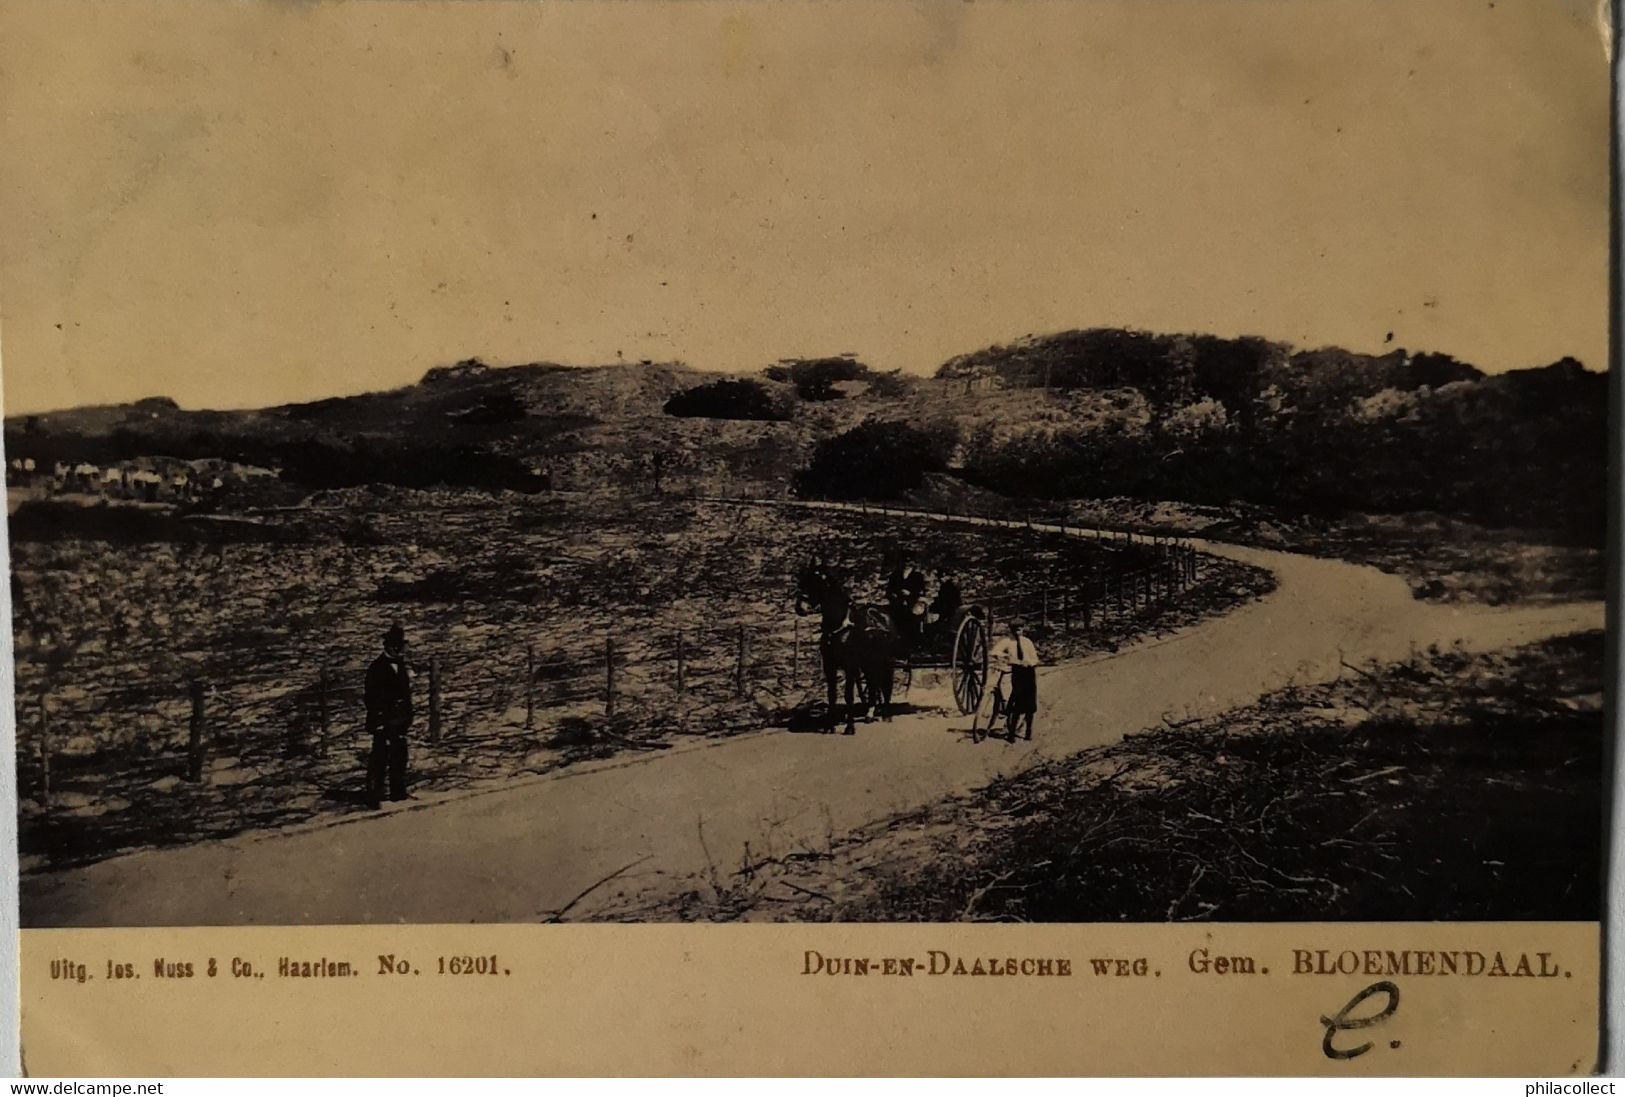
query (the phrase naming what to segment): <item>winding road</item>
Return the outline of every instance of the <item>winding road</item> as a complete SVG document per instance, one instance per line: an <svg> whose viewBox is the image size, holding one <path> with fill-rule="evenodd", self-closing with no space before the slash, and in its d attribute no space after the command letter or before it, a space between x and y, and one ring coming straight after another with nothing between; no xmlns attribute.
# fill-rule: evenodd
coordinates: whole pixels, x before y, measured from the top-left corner
<svg viewBox="0 0 1625 1097"><path fill-rule="evenodd" d="M753 857L822 845L833 835L986 783L1041 756L1065 755L1171 719L1219 713L1285 684L1335 678L1341 662L1403 659L1413 646L1462 644L1467 650L1492 650L1604 625L1601 601L1497 609L1416 602L1402 578L1346 562L1197 540L1198 550L1271 569L1279 582L1272 594L1191 629L1040 672L1041 722L1033 743L970 742L965 717L920 713L862 727L854 737L769 731L575 767L519 784L309 826L117 857L79 869L25 876L20 883L23 926L534 922L567 907L571 920L622 909L630 897L669 893L713 865L724 874L739 864L748 844Z"/></svg>

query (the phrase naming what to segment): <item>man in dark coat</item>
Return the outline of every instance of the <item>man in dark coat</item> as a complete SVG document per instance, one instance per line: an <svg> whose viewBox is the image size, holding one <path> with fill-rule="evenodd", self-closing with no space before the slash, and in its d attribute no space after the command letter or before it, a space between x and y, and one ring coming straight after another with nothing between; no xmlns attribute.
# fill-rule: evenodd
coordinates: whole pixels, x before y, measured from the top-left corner
<svg viewBox="0 0 1625 1097"><path fill-rule="evenodd" d="M899 615L906 601L906 578L910 564L908 556L902 555L886 579L885 592L888 608L895 614Z"/></svg>
<svg viewBox="0 0 1625 1097"><path fill-rule="evenodd" d="M406 635L397 624L385 632L383 653L375 659L366 672L364 691L367 726L373 737L368 770L368 802L376 808L383 798L386 770L391 800L406 800L407 733L412 720L411 671L404 657Z"/></svg>
<svg viewBox="0 0 1625 1097"><path fill-rule="evenodd" d="M914 567L912 557L904 553L886 583L887 603L895 626L910 648L918 641L925 611L924 597L926 577Z"/></svg>

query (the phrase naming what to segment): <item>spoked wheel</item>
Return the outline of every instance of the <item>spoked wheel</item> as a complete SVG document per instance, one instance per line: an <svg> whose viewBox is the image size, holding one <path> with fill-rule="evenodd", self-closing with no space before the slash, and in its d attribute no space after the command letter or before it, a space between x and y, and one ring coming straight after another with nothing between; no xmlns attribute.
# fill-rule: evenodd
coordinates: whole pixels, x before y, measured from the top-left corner
<svg viewBox="0 0 1625 1097"><path fill-rule="evenodd" d="M976 714L980 709L986 687L989 658L988 636L982 618L968 614L961 622L955 635L951 656L952 687L956 703L961 714Z"/></svg>

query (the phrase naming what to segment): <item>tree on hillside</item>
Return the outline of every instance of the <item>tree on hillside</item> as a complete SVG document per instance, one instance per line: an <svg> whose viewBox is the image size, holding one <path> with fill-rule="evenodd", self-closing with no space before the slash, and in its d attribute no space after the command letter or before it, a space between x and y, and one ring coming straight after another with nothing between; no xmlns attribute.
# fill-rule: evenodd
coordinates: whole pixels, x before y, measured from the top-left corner
<svg viewBox="0 0 1625 1097"><path fill-rule="evenodd" d="M896 398L910 395L915 389L915 380L903 374L899 368L890 371L880 372L871 371L866 378L869 384L868 395L886 398Z"/></svg>
<svg viewBox="0 0 1625 1097"><path fill-rule="evenodd" d="M1260 415L1259 399L1270 384L1270 373L1286 360L1287 347L1253 335L1230 339L1204 335L1193 337L1191 343L1194 355L1194 389L1197 394L1214 398L1228 409L1233 420L1245 428L1249 428Z"/></svg>
<svg viewBox="0 0 1625 1097"><path fill-rule="evenodd" d="M944 471L957 441L957 433L950 425L926 430L906 422L872 420L819 443L809 464L794 476L793 486L797 496L836 499L892 499L921 486L927 473Z"/></svg>
<svg viewBox="0 0 1625 1097"><path fill-rule="evenodd" d="M663 411L672 416L739 420L780 421L790 419L789 414L760 383L754 381L725 379L694 387L675 394L667 400Z"/></svg>
<svg viewBox="0 0 1625 1097"><path fill-rule="evenodd" d="M875 373L868 366L850 354L832 357L784 359L764 372L771 379L793 383L801 400L813 402L841 399L843 394L834 387L838 382L867 380Z"/></svg>

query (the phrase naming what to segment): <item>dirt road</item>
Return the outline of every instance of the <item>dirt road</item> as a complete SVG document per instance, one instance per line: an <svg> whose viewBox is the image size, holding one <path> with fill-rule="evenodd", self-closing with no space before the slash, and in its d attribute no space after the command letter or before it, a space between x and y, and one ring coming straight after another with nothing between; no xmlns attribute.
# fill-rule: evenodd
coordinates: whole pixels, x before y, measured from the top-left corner
<svg viewBox="0 0 1625 1097"><path fill-rule="evenodd" d="M659 754L578 767L516 786L437 802L416 802L373 816L116 858L76 870L24 877L21 888L24 926L543 921L607 875L626 870L568 908L567 918L591 918L714 875L724 882L748 851L752 858L823 846L832 835L946 795L971 789L1040 755L1063 755L1161 722L1228 710L1287 683L1333 677L1343 661L1393 660L1433 643L1488 650L1604 625L1601 602L1502 609L1431 605L1415 601L1401 578L1345 562L1197 541L1198 549L1272 569L1278 589L1260 601L1183 633L1040 672L1040 730L1034 743L970 742L963 716L913 715L845 737L779 731L700 743Z"/></svg>

